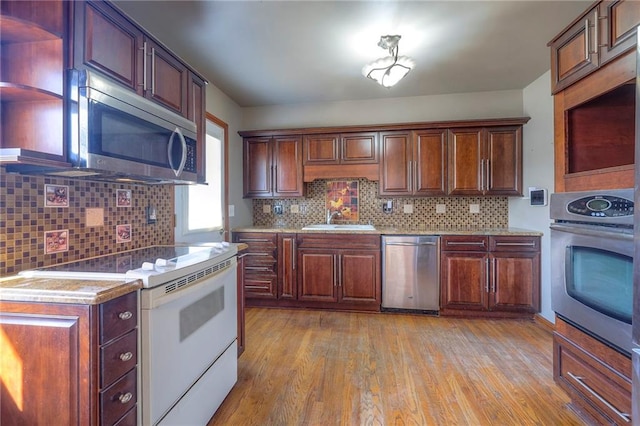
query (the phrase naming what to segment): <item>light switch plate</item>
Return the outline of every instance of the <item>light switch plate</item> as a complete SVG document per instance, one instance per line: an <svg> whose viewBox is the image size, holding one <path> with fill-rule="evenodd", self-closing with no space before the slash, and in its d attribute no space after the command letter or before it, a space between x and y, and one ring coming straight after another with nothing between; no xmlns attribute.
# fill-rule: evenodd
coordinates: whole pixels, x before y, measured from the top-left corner
<svg viewBox="0 0 640 426"><path fill-rule="evenodd" d="M446 213L446 205L444 204L436 204L436 208L435 209L437 214L442 214Z"/></svg>
<svg viewBox="0 0 640 426"><path fill-rule="evenodd" d="M411 204L404 204L403 209L404 213L407 214L412 214L413 212L413 205Z"/></svg>
<svg viewBox="0 0 640 426"><path fill-rule="evenodd" d="M469 212L473 214L477 214L480 213L480 205L478 204L469 204Z"/></svg>
<svg viewBox="0 0 640 426"><path fill-rule="evenodd" d="M263 210L262 208L263 213L267 213L265 214L271 213L271 206L267 204L263 205Z"/></svg>
<svg viewBox="0 0 640 426"><path fill-rule="evenodd" d="M85 222L87 227L93 227L104 226L104 208L86 208L85 213Z"/></svg>

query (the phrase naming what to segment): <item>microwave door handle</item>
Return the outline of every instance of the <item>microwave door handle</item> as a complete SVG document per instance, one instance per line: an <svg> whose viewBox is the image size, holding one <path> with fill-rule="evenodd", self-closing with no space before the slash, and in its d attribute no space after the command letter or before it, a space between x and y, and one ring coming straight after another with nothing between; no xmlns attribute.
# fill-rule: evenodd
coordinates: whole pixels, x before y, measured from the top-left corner
<svg viewBox="0 0 640 426"><path fill-rule="evenodd" d="M169 140L168 147L168 155L169 163L171 168L174 172L177 178L181 174L183 170L186 163L186 159L187 149L186 141L180 129L176 127ZM179 166L176 168L173 163L172 152L174 138L177 134L179 138L181 143L181 157Z"/></svg>

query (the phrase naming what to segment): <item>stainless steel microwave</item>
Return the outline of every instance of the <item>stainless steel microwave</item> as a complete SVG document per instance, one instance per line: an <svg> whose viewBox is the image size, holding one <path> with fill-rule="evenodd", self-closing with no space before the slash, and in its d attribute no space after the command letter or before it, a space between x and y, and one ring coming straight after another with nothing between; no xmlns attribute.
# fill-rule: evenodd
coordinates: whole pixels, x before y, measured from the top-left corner
<svg viewBox="0 0 640 426"><path fill-rule="evenodd" d="M52 173L48 173L62 176L96 178L103 180L123 180L142 181L146 183L197 183L197 128L195 123L103 77L88 71L72 70L69 75L69 141L67 157L74 168Z"/></svg>

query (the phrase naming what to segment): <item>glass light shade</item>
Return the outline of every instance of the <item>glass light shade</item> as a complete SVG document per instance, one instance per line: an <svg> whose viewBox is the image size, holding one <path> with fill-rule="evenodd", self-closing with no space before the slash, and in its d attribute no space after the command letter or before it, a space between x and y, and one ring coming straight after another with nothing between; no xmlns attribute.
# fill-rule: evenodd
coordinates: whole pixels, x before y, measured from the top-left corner
<svg viewBox="0 0 640 426"><path fill-rule="evenodd" d="M404 56L396 58L390 56L388 57L382 58L370 64L366 65L363 69L363 75L376 81L376 82L384 87L391 87L398 83L413 68L414 64L413 60L408 57Z"/></svg>

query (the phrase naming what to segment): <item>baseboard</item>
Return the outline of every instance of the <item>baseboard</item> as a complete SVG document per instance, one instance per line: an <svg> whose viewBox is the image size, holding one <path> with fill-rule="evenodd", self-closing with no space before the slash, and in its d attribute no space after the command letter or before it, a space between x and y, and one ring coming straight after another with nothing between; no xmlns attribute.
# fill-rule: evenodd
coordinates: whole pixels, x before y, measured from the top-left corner
<svg viewBox="0 0 640 426"><path fill-rule="evenodd" d="M555 324L539 314L535 314L534 317L534 322L546 330L550 333L553 333L555 330Z"/></svg>

